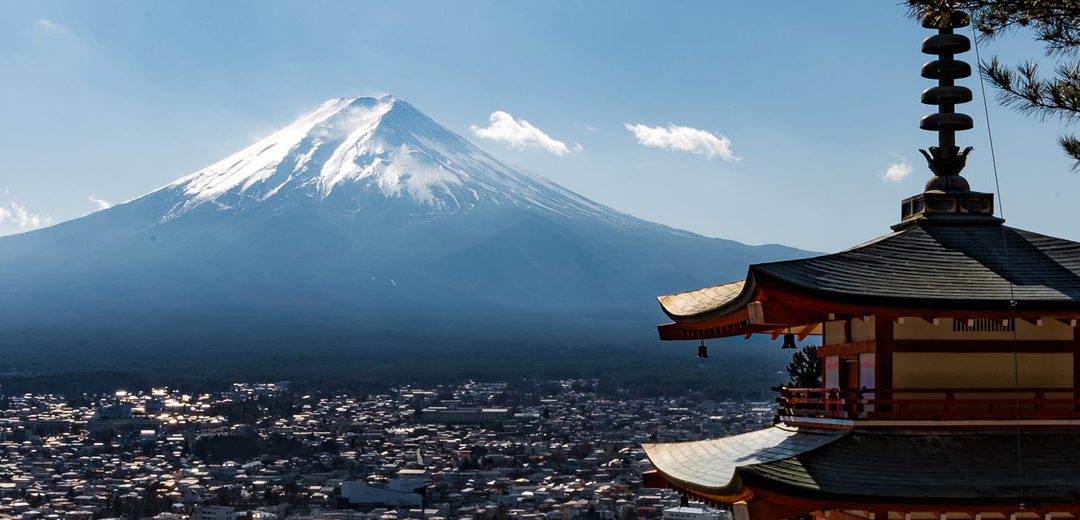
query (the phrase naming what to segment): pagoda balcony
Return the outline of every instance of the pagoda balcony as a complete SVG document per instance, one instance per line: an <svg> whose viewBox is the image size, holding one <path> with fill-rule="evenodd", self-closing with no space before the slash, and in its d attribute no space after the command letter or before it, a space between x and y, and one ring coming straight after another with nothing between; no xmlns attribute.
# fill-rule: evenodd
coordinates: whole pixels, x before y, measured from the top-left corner
<svg viewBox="0 0 1080 520"><path fill-rule="evenodd" d="M781 386L773 389L780 394L776 399L778 421L795 426L848 429L860 426L873 427L906 426L977 426L1014 425L1020 422L1033 426L1045 425L1050 426L1080 425L1080 392L1070 388L966 388L864 389L789 388Z"/></svg>

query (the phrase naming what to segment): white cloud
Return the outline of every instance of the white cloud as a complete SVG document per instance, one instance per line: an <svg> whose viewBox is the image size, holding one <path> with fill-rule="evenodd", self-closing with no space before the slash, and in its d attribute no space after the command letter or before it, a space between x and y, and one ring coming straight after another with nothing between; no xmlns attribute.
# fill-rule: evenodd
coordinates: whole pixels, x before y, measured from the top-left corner
<svg viewBox="0 0 1080 520"><path fill-rule="evenodd" d="M639 143L649 147L680 151L685 151L704 156L709 159L719 157L726 161L737 161L742 159L734 155L731 149L731 141L727 137L695 128L670 124L666 128L661 126L651 127L641 124L635 124L625 123L624 127L633 133Z"/></svg>
<svg viewBox="0 0 1080 520"><path fill-rule="evenodd" d="M12 200L7 206L0 205L0 224L9 223L23 229L40 227L42 225L49 225L53 218L30 212L25 206Z"/></svg>
<svg viewBox="0 0 1080 520"><path fill-rule="evenodd" d="M98 210L103 210L112 207L111 203L105 200L96 197L92 195L88 197L89 201L96 206Z"/></svg>
<svg viewBox="0 0 1080 520"><path fill-rule="evenodd" d="M67 31L65 27L51 20L42 18L44 19L39 19L33 24L37 29L48 32L59 33L66 33Z"/></svg>
<svg viewBox="0 0 1080 520"><path fill-rule="evenodd" d="M36 36L40 38L50 40L55 43L61 43L76 47L83 47L85 46L82 40L66 26L56 21L42 18L35 21L32 26L33 31Z"/></svg>
<svg viewBox="0 0 1080 520"><path fill-rule="evenodd" d="M882 181L896 182L900 182L907 178L913 171L912 166L905 161L898 158L899 160L888 166L882 176Z"/></svg>
<svg viewBox="0 0 1080 520"><path fill-rule="evenodd" d="M558 156L563 156L572 150L566 144L551 137L524 119L516 119L509 113L502 111L494 111L489 118L490 125L486 128L474 125L470 126L470 130L479 137L508 143L511 147L521 149L529 147L535 147L543 149ZM573 150L580 151L584 148L578 143L574 143Z"/></svg>

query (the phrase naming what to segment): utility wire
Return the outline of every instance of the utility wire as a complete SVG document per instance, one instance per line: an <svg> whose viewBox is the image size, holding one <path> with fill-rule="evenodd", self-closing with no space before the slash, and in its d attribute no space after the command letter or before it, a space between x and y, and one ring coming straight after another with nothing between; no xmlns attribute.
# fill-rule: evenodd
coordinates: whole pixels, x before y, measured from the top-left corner
<svg viewBox="0 0 1080 520"><path fill-rule="evenodd" d="M1015 429L1019 500L1019 509L1022 514L1025 507L1025 482L1022 451L1021 415L1020 408L1018 342L1017 321L1015 317L1011 317L1013 351L1015 418ZM979 71L980 87L988 138L998 206L1000 217L1004 219L1005 215L989 112L985 86L985 80L982 73L982 62L979 50L979 42L975 24L971 24L973 40ZM1007 233L1005 227L1001 225L1001 231L1003 250L1004 271L1008 274L1009 252ZM1015 294L1015 288L1010 278L1006 274L1006 279L1009 283L1010 309L1015 310L1017 306Z"/></svg>

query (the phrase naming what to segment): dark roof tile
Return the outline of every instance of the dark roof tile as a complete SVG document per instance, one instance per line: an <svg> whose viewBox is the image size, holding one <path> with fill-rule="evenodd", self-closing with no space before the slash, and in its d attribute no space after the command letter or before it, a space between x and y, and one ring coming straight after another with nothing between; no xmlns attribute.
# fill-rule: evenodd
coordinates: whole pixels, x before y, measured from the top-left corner
<svg viewBox="0 0 1080 520"><path fill-rule="evenodd" d="M798 495L855 500L871 498L875 500L894 500L901 503L921 500L948 502L996 503L1019 500L1022 485L1026 499L1045 503L1074 503L1080 499L1080 466L1063 459L1069 453L1080 453L1080 432L1024 432L1020 434L1019 451L1016 432L957 433L927 432L892 434L854 432L836 441L786 459L741 467L737 469L744 484Z"/></svg>
<svg viewBox="0 0 1080 520"><path fill-rule="evenodd" d="M893 306L903 308L950 308L973 309L1004 308L1014 301L1018 310L1055 310L1080 309L1080 243L1038 234L1001 225L925 225L912 226L842 252L810 258L752 265L745 284L726 284L723 291L712 288L659 298L664 309L675 321L697 321L737 310L746 304L759 286L771 287L837 303ZM693 304L674 305L685 300Z"/></svg>

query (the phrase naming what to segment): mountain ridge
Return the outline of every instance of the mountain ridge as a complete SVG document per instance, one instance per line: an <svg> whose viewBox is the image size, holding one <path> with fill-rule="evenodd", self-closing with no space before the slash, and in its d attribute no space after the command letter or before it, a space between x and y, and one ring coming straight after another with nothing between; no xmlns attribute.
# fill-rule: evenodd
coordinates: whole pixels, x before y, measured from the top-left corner
<svg viewBox="0 0 1080 520"><path fill-rule="evenodd" d="M387 349L433 338L457 348L480 342L525 342L535 344L655 342L655 323L663 319L654 296L742 278L748 263L805 256L806 252L777 245L749 246L733 241L703 236L642 220L582 197L542 177L512 168L399 99L385 97L332 99L273 134L216 163L129 202L44 229L0 238L0 295L0 351L65 352L77 343L106 357L135 348L174 350L195 344L231 349L284 348L297 344Z"/></svg>

